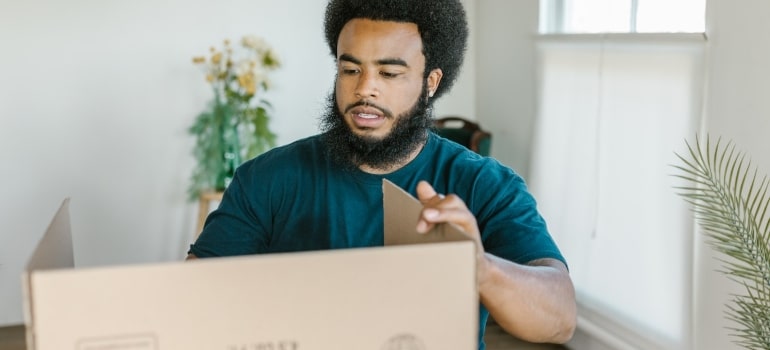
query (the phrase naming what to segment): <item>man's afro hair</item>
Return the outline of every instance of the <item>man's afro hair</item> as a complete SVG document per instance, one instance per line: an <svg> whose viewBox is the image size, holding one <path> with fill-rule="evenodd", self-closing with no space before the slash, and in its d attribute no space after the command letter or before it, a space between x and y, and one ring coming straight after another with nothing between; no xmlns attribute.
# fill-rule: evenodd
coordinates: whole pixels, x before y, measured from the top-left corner
<svg viewBox="0 0 770 350"><path fill-rule="evenodd" d="M451 88L456 79L463 61L467 43L468 33L465 10L459 0L330 0L327 6L325 14L325 36L332 55L336 60L337 54L337 45L340 32L348 21L358 18L409 23L416 23L421 36L423 45L423 53L426 59L425 78L432 69L440 68L443 74L440 85L434 94L435 99Z"/></svg>

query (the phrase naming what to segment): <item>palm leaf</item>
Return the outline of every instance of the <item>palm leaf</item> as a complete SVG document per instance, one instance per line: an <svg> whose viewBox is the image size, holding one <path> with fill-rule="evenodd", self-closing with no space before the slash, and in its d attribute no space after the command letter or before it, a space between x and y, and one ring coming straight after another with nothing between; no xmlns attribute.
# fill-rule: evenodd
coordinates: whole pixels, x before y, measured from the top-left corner
<svg viewBox="0 0 770 350"><path fill-rule="evenodd" d="M770 350L770 219L768 190L769 184L767 176L759 178L757 170L743 153L739 152L731 141L723 145L719 138L714 145L708 136L703 145L697 136L694 146L686 142L688 152L686 156L676 154L682 164L673 166L681 173L674 175L686 181L688 185L677 187L678 193L686 201L692 205L696 220L708 239L709 245L724 256L719 259L723 268L720 272L743 287L744 294L734 295L726 310L726 317L738 326L730 329L735 343L748 349Z"/></svg>

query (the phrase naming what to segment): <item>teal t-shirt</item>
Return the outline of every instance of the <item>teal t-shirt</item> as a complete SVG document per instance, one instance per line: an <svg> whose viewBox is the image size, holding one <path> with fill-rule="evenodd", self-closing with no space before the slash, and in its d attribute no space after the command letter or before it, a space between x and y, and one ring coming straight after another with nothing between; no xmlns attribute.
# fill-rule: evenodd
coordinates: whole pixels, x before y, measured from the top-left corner
<svg viewBox="0 0 770 350"><path fill-rule="evenodd" d="M379 246L383 245L382 179L387 179L416 197L416 187L419 181L426 180L440 193L459 195L476 217L485 251L499 257L521 264L540 258L552 258L565 261L550 235L522 178L512 170L492 158L480 156L453 142L431 133L425 146L418 156L403 168L387 175L374 175L357 170L343 169L329 157L320 134L274 149L239 166L218 208L209 215L202 232L189 251L199 257L226 256ZM487 309L480 304L479 349L484 349L483 336L488 315Z"/></svg>

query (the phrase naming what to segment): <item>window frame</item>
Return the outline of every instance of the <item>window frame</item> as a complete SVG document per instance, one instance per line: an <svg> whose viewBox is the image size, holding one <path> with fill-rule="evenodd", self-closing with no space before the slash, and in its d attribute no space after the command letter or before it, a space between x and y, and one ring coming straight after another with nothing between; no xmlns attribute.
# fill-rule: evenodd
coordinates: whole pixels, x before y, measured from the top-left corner
<svg viewBox="0 0 770 350"><path fill-rule="evenodd" d="M689 33L700 34L705 33L705 20L703 29L699 31L691 31L677 30L669 32L638 32L638 20L639 0L630 0L630 9L628 15L629 31L617 32L604 30L596 32L574 32L566 31L565 27L566 5L567 0L539 0L539 26L538 24L539 33L543 35L552 34L638 34L656 33L677 34ZM706 14L704 10L704 20Z"/></svg>

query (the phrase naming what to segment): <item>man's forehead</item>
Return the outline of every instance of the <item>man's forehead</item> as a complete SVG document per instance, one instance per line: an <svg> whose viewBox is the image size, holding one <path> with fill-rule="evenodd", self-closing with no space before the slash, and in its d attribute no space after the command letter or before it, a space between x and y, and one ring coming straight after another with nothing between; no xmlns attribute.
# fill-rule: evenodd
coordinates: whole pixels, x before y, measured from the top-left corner
<svg viewBox="0 0 770 350"><path fill-rule="evenodd" d="M348 22L342 29L338 38L337 53L339 59L344 53L355 57L359 55L355 52L350 52L349 50L361 52L383 54L376 59L385 59L396 58L405 59L402 54L412 55L416 52L422 53L422 39L414 23L372 20L368 19L355 19Z"/></svg>
<svg viewBox="0 0 770 350"><path fill-rule="evenodd" d="M364 18L354 18L347 22L342 28L339 34L340 37L347 34L364 31L382 35L397 35L407 37L418 38L422 40L417 24L410 22L405 22L385 20L379 20Z"/></svg>

